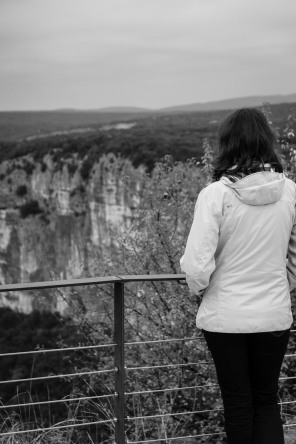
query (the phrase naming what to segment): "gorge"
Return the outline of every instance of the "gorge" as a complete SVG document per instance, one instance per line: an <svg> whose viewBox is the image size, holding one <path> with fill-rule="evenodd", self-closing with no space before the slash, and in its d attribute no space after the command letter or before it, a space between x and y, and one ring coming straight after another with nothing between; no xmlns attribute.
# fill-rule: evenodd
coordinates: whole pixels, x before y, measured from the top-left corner
<svg viewBox="0 0 296 444"><path fill-rule="evenodd" d="M88 179L83 179L81 172L82 160L73 155L57 165L52 154L47 154L40 160L35 160L30 154L0 163L0 284L74 278L98 275L97 263L107 263L110 258L110 251L112 244L111 228L128 227L133 216L133 211L137 205L137 195L131 189L127 190L118 174L117 166L128 168L130 177L137 172L126 159L118 163L116 168L111 167L117 162L112 154L104 155L92 166ZM1 293L0 305L10 307L29 314L33 309L56 311L62 313L67 309L64 300L48 291L38 292L24 292ZM134 185L136 190L137 185L135 180Z"/></svg>

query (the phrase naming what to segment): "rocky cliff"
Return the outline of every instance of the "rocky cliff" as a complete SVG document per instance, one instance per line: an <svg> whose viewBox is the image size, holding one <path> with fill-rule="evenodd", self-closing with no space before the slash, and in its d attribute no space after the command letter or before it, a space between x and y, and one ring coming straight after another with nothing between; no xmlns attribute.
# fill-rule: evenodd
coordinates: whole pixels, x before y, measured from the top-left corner
<svg viewBox="0 0 296 444"><path fill-rule="evenodd" d="M101 270L97 269L98 259L101 264L110 260L110 252L112 245L111 227L128 227L133 216L133 210L137 205L136 193L126 190L118 173L118 163L112 156L104 156L92 166L86 180L81 173L82 161L74 157L63 160L55 161L54 153L45 157L40 161L34 161L34 157L26 156L9 161L5 161L0 164L0 278L1 284L94 276L99 275ZM66 309L64 299L49 291L33 292L0 293L0 305L6 305L24 312L31 312L34 308L56 310L62 312ZM123 160L119 168L128 167L131 175L136 171Z"/></svg>

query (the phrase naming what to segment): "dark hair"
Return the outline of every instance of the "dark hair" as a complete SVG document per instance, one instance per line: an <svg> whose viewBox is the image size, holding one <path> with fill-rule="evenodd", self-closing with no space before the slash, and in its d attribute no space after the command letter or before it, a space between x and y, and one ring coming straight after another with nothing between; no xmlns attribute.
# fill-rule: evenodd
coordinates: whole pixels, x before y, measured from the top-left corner
<svg viewBox="0 0 296 444"><path fill-rule="evenodd" d="M274 148L276 138L263 113L257 109L251 108L242 108L231 113L221 124L218 131L218 154L214 162L213 177L214 180L219 180L222 175L231 167L237 164L237 168L231 171L234 173L239 170L247 173L249 167L255 163L270 163L276 172L283 172L282 163Z"/></svg>

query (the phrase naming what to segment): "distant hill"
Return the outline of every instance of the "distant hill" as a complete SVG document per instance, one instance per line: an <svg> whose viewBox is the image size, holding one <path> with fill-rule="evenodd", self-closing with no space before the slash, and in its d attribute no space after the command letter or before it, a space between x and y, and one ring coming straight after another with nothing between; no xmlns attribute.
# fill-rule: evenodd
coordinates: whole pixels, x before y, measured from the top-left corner
<svg viewBox="0 0 296 444"><path fill-rule="evenodd" d="M50 111L20 111L0 112L0 140L19 140L34 136L46 135L50 136L53 133L66 131L79 130L82 132L92 130L97 130L101 127L112 123L131 122L152 114L149 112L134 112L120 111L116 112L114 107L112 112L93 110L76 110L74 109Z"/></svg>
<svg viewBox="0 0 296 444"><path fill-rule="evenodd" d="M115 106L111 107L96 108L90 109L83 109L67 108L59 109L51 111L52 112L63 113L116 113L120 114L123 113L142 113L140 112L148 113L153 110L147 108L128 106ZM41 111L39 112L43 112L45 111Z"/></svg>
<svg viewBox="0 0 296 444"><path fill-rule="evenodd" d="M220 101L163 108L159 110L148 110L143 108L129 107L113 107L89 110L68 109L51 111L20 111L0 112L0 141L18 141L62 135L70 134L85 135L108 129L116 125L118 129L125 129L125 124L134 126L135 121L138 125L151 127L151 131L156 131L155 124L162 123L170 127L170 133L173 126L187 127L188 119L194 121L194 125L203 125L207 130L210 124L211 128L223 119L231 109L235 108L252 106L260 108L264 102L269 102L272 108L273 122L279 124L286 118L291 109L292 104L296 104L296 94L290 95L258 96L231 99Z"/></svg>
<svg viewBox="0 0 296 444"><path fill-rule="evenodd" d="M296 103L296 94L290 94L288 95L277 95L253 96L236 98L202 103L196 103L163 108L159 111L167 113L172 112L189 112L221 110L229 110L237 108L246 107L254 107L261 106L263 102L268 102L271 104L292 103Z"/></svg>
<svg viewBox="0 0 296 444"><path fill-rule="evenodd" d="M154 113L163 112L167 113L176 112L191 112L208 111L229 110L244 107L256 107L261 106L264 102L268 102L271 104L296 103L296 94L290 94L286 95L268 95L252 96L233 98L223 100L206 102L201 102L190 104L179 105L157 109L152 109L137 107L119 106L85 110L57 110L58 112L63 111L84 113L82 112L91 113L134 113Z"/></svg>
<svg viewBox="0 0 296 444"><path fill-rule="evenodd" d="M154 110L138 107L130 107L118 106L116 107L107 107L94 110L89 110L91 113L91 111L107 113L142 113L142 112L146 113Z"/></svg>

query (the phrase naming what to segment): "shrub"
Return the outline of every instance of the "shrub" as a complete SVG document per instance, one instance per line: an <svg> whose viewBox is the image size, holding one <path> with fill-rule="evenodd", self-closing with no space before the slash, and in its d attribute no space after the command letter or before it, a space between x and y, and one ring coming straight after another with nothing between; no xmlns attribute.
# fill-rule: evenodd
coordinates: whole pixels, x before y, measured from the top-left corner
<svg viewBox="0 0 296 444"><path fill-rule="evenodd" d="M36 200L30 200L20 207L20 213L22 218L25 218L31 215L33 215L33 216L37 214L42 213L42 209L39 206L39 202Z"/></svg>
<svg viewBox="0 0 296 444"><path fill-rule="evenodd" d="M73 162L72 163L68 163L67 165L68 171L71 177L72 176L75 174L75 173L78 167L78 164Z"/></svg>
<svg viewBox="0 0 296 444"><path fill-rule="evenodd" d="M80 173L83 180L87 180L89 178L90 172L93 166L93 163L91 159L90 158L86 158L83 162L80 171Z"/></svg>
<svg viewBox="0 0 296 444"><path fill-rule="evenodd" d="M31 175L34 169L35 169L35 165L31 162L27 161L28 162L24 163L23 167L24 171L28 174L26 175Z"/></svg>
<svg viewBox="0 0 296 444"><path fill-rule="evenodd" d="M41 172L45 172L47 169L47 164L44 162L42 162L41 165Z"/></svg>
<svg viewBox="0 0 296 444"><path fill-rule="evenodd" d="M27 186L24 184L17 186L16 192L17 196L22 197L26 195L27 193Z"/></svg>

